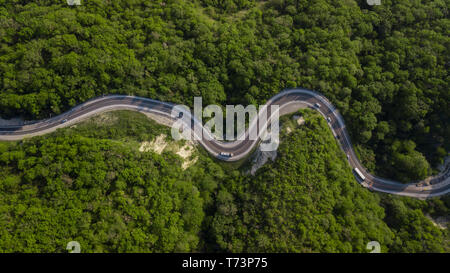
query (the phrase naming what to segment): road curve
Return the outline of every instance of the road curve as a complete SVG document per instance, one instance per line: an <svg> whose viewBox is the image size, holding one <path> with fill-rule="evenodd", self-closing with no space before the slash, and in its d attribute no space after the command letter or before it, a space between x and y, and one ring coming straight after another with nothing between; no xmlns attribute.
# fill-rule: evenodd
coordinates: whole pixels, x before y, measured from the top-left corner
<svg viewBox="0 0 450 273"><path fill-rule="evenodd" d="M328 123L336 139L344 153L348 155L348 162L352 169L358 168L365 177L364 181L354 172L356 180L363 186L371 190L423 199L438 196L444 195L450 192L450 166L447 165L445 170L436 176L412 183L405 184L372 175L362 166L355 153L342 116L339 112L323 95L311 90L298 88L282 91L266 102L268 116L275 114L270 112L270 106L279 105L279 114L283 115L295 112L300 108L311 108L317 110L323 117L331 119ZM0 140L7 141L13 141L25 138L49 133L59 128L67 127L84 119L102 112L125 109L154 114L168 119L172 122L176 120L176 116L171 116L175 104L139 97L120 95L110 95L92 99L71 109L67 112L52 118L24 125L10 126L0 126ZM254 140L249 139L249 131L258 130L256 118L250 123L243 139L230 142L225 142L213 139L197 140L209 153L222 160L229 161L237 161L247 156L260 141L260 139ZM233 153L232 157L220 157L221 152ZM189 114L193 124L201 124L194 116ZM203 127L203 134L209 134L208 130ZM263 132L258 132L259 137Z"/></svg>

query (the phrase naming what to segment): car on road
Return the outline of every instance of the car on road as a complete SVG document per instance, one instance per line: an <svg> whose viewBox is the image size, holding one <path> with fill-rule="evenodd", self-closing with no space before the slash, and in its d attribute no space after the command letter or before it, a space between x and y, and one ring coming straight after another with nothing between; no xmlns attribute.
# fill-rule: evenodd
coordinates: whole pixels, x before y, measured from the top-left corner
<svg viewBox="0 0 450 273"><path fill-rule="evenodd" d="M330 124L331 123L331 119L328 115L327 120Z"/></svg>
<svg viewBox="0 0 450 273"><path fill-rule="evenodd" d="M316 108L320 108L322 106L318 103L316 103L314 104Z"/></svg>
<svg viewBox="0 0 450 273"><path fill-rule="evenodd" d="M218 154L223 157L226 157L231 158L233 155L233 153L221 152Z"/></svg>
<svg viewBox="0 0 450 273"><path fill-rule="evenodd" d="M362 173L358 168L354 168L354 171L361 180L364 181L365 179L365 177Z"/></svg>
<svg viewBox="0 0 450 273"><path fill-rule="evenodd" d="M67 122L67 119L64 119L60 122L63 123Z"/></svg>
<svg viewBox="0 0 450 273"><path fill-rule="evenodd" d="M347 153L347 159L351 158L350 157L349 153L348 155Z"/></svg>
<svg viewBox="0 0 450 273"><path fill-rule="evenodd" d="M183 112L179 112L178 118L182 118L183 116Z"/></svg>

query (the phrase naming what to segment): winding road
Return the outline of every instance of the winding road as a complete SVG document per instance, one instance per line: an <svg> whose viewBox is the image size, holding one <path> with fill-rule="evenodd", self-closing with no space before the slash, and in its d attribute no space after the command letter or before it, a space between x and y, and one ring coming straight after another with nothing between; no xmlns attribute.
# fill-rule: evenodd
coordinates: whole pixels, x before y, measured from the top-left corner
<svg viewBox="0 0 450 273"><path fill-rule="evenodd" d="M348 162L352 169L358 168L365 177L364 181L354 172L355 177L361 185L371 190L423 199L443 195L450 192L450 168L448 164L445 170L438 175L413 183L405 184L372 175L360 163L355 153L342 116L336 108L322 95L314 91L299 88L283 91L268 100L266 104L269 116L274 114L270 112L270 105L279 105L279 116L295 112L301 108L311 108L316 110L327 119L332 132L344 153L348 155ZM0 126L0 140L7 141L14 141L29 137L46 134L61 128L69 126L102 112L118 110L132 110L156 115L174 122L177 118L172 116L173 104L145 98L121 95L109 95L90 100L73 108L67 112L52 118L25 125L9 126ZM252 130L258 130L257 122L251 121L243 139L230 142L203 139L197 141L210 153L221 160L232 161L237 161L247 156L259 143L261 139L251 140L248 133ZM223 152L233 154L233 157L224 157L219 154ZM192 124L199 123L192 114L191 117Z"/></svg>

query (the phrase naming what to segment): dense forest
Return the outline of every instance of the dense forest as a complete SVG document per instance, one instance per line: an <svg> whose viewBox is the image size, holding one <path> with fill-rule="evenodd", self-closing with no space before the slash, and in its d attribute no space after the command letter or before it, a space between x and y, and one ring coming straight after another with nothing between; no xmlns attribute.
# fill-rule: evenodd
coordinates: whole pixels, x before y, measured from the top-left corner
<svg viewBox="0 0 450 273"><path fill-rule="evenodd" d="M323 92L344 115L361 159L370 170L401 181L417 180L433 173L433 168L450 152L450 108L449 75L450 21L448 17L449 0L383 0L380 6L370 6L363 0L281 0L259 1L245 0L149 1L145 0L83 1L81 6L69 6L62 0L16 1L0 0L0 117L22 116L28 119L39 119L60 113L75 105L95 96L114 93L131 94L191 105L193 96L202 96L205 104L261 104L282 89L299 86Z"/></svg>
<svg viewBox="0 0 450 273"><path fill-rule="evenodd" d="M16 142L0 142L0 252L66 252L65 246L71 241L80 241L82 252L270 252L366 252L366 243L375 240L380 242L383 252L450 252L449 232L434 225L429 218L450 215L450 200L449 196L425 201L370 192L356 182L343 154L322 117L315 112L304 110L302 114L306 121L305 125L293 127L289 134L284 128L277 159L265 165L253 176L244 174L248 164L234 166L213 160L204 150L196 148L197 163L184 170L180 167L183 159L175 153L165 150L160 154L151 151L143 152L137 149L142 141L151 140L168 129L154 123L141 114L123 111L115 112L107 118L95 118L49 135Z"/></svg>
<svg viewBox="0 0 450 273"><path fill-rule="evenodd" d="M132 0L81 0L81 6L68 6L65 0L0 0L0 118L20 117L31 120L53 116L91 98L104 94L129 94L191 105L195 96L203 96L203 104L263 104L269 98L285 88L302 87L319 91L331 100L344 116L358 154L366 167L377 174L403 181L417 180L436 172L435 168L450 151L450 94L449 90L450 42L449 0L382 0L381 6L368 6L365 0L226 0L166 1ZM301 111L307 123L283 134L276 161L264 165L253 177L245 173L249 163L239 166L218 162L201 149L196 149L197 162L185 170L181 166L184 159L172 152L143 152L138 149L141 142L153 140L168 129L152 122L141 114L120 111L109 120L91 120L48 135L15 142L0 142L0 252L65 252L68 241L80 241L83 252L189 252L202 251L235 252L365 252L367 241L380 241L383 252L450 252L450 232L434 224L430 219L450 215L450 196L425 201L370 192L356 183L347 162L322 117L310 111Z"/></svg>
<svg viewBox="0 0 450 273"><path fill-rule="evenodd" d="M430 203L371 193L356 183L346 161L345 156L336 143L321 115L302 112L307 124L283 137L279 150L279 156L273 164L267 164L253 177L237 176L220 184L216 202L216 213L211 222L211 234L220 250L254 252L365 252L365 242L375 240L385 247L383 251L400 252L432 252L449 251L448 230L442 231L433 226L424 216L423 211L437 215L448 215L450 198L433 200Z"/></svg>

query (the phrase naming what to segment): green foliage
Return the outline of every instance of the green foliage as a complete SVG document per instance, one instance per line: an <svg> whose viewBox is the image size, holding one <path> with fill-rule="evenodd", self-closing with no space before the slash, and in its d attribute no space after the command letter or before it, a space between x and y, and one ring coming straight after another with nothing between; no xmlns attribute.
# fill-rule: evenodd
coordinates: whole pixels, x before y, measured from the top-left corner
<svg viewBox="0 0 450 273"><path fill-rule="evenodd" d="M393 159L392 166L392 170L396 175L398 177L406 182L411 181L419 180L425 178L428 174L429 165L424 156L420 153L414 150L415 148L415 143L411 141L408 141L401 143L397 141L392 145Z"/></svg>
<svg viewBox="0 0 450 273"><path fill-rule="evenodd" d="M229 182L219 191L217 199L217 210L212 223L212 233L222 250L234 252L364 252L367 242L377 240L384 246L391 244L394 236L383 221L384 211L378 204L378 197L364 189L356 183L343 155L321 116L317 115L311 116L307 115L306 125L286 136L279 149L276 162L258 171L256 177L238 177Z"/></svg>
<svg viewBox="0 0 450 273"><path fill-rule="evenodd" d="M58 132L58 134L69 135L74 133L84 135L82 136L98 139L106 139L119 140L123 142L142 141L147 141L162 133L170 136L170 128L150 121L145 115L130 111L115 111L102 114L102 115L94 117L82 123Z"/></svg>
<svg viewBox="0 0 450 273"><path fill-rule="evenodd" d="M217 8L218 11L223 13L224 12L230 13L231 12L235 12L239 10L246 9L254 6L257 1L253 0L201 0L201 3L205 6L213 7Z"/></svg>
<svg viewBox="0 0 450 273"><path fill-rule="evenodd" d="M204 202L198 186L214 188L208 180L210 176L198 171L192 174L182 172L179 158L171 153L160 155L149 152L141 153L118 140L97 139L97 133L92 137L86 137L91 131L85 129L102 127L89 122L76 129L60 131L48 137L39 137L24 141L17 146L1 144L2 154L0 160L0 216L0 252L65 252L66 244L70 241L79 241L83 252L180 252L193 251L198 247L199 239L198 235L204 214L203 210ZM132 139L134 135L140 136L147 126L142 126L143 121L157 129L158 126L135 113L119 113L116 125L104 125L102 130L112 129L118 138L126 134ZM127 119L134 116L137 126L142 125L139 134L122 126ZM195 185L196 179L205 181L199 186ZM209 167L199 165L207 172Z"/></svg>
<svg viewBox="0 0 450 273"><path fill-rule="evenodd" d="M419 179L431 173L428 162L439 164L450 149L448 55L449 34L448 1L384 1L381 6L367 6L366 1L302 0L279 0L263 1L239 0L163 1L84 1L82 6L68 7L64 1L44 0L37 2L4 0L0 8L0 117L21 116L34 119L58 114L92 97L114 93L129 94L191 105L193 96L202 96L205 104L260 104L284 88L299 86L321 91L339 108L365 165L380 174L404 181ZM156 251L269 251L340 252L363 251L367 240L380 240L384 251L409 252L448 251L448 232L434 227L421 211L448 216L449 198L435 199L428 203L416 203L400 198L382 199L358 186L322 120L312 117L305 126L285 138L275 163L262 168L255 177L247 177L237 170L229 172L203 154L194 166L183 172L179 166L180 159L172 154L139 153L135 146L138 141L147 140L166 130L137 115L120 113L116 122L105 126L94 121L44 137L0 145L0 251L63 252L68 241L81 241L83 251L111 252Z"/></svg>
<svg viewBox="0 0 450 273"><path fill-rule="evenodd" d="M444 230L437 229L430 220L423 215L426 212L443 216L448 216L449 211L440 199L434 199L427 204L423 201L408 199L393 198L389 196L383 196L382 204L386 209L387 214L386 221L388 225L396 230L396 237L390 249L395 252L411 253L416 252L446 252L450 251L449 234L448 228ZM437 211L433 211L433 206L439 206Z"/></svg>
<svg viewBox="0 0 450 273"><path fill-rule="evenodd" d="M449 214L450 198L433 199L427 202L412 199L381 195L367 191L356 183L344 155L337 145L322 117L310 111L302 111L307 123L283 136L276 162L262 167L254 177L243 174L243 170L233 170L216 163L204 152L198 153L198 161L186 170L181 170L181 159L171 152L155 153L138 151L139 143L144 135L148 141L168 129L149 121L143 114L123 111L102 115L44 137L37 137L15 143L0 143L0 252L64 252L68 241L80 241L83 252L175 252L209 251L252 252L365 252L367 241L378 240L384 252L437 252L449 250L447 230L439 230L423 215L444 216ZM284 117L285 124L297 124Z"/></svg>
<svg viewBox="0 0 450 273"><path fill-rule="evenodd" d="M441 230L433 225L424 213L447 216L449 202L439 199L432 199L429 203L409 198L402 198L371 193L356 183L344 156L328 128L324 119L317 114L311 115L310 111L301 111L306 119L306 124L283 137L278 153L278 159L272 164L266 165L253 177L234 176L219 187L216 203L216 212L210 224L210 234L220 251L239 252L366 252L366 243L374 240L380 242L383 252L444 252L449 251L448 230Z"/></svg>
<svg viewBox="0 0 450 273"><path fill-rule="evenodd" d="M449 36L446 32L449 25L446 1L386 1L380 6L367 6L366 1L298 0L282 0L260 1L247 0L155 1L88 1L77 7L67 6L64 1L46 0L38 3L22 1L5 1L0 11L0 113L2 117L22 115L28 118L41 118L60 113L90 98L107 93L119 93L136 95L191 105L193 96L202 96L205 103L261 104L281 89L298 86L318 90L326 95L343 113L354 142L375 153L373 160L378 173L400 179L422 176L423 172L402 174L383 171L394 162L406 161L392 154L391 145L396 141L413 141L417 146L415 150L423 154L433 164L440 163L449 150L449 122L448 50Z"/></svg>

